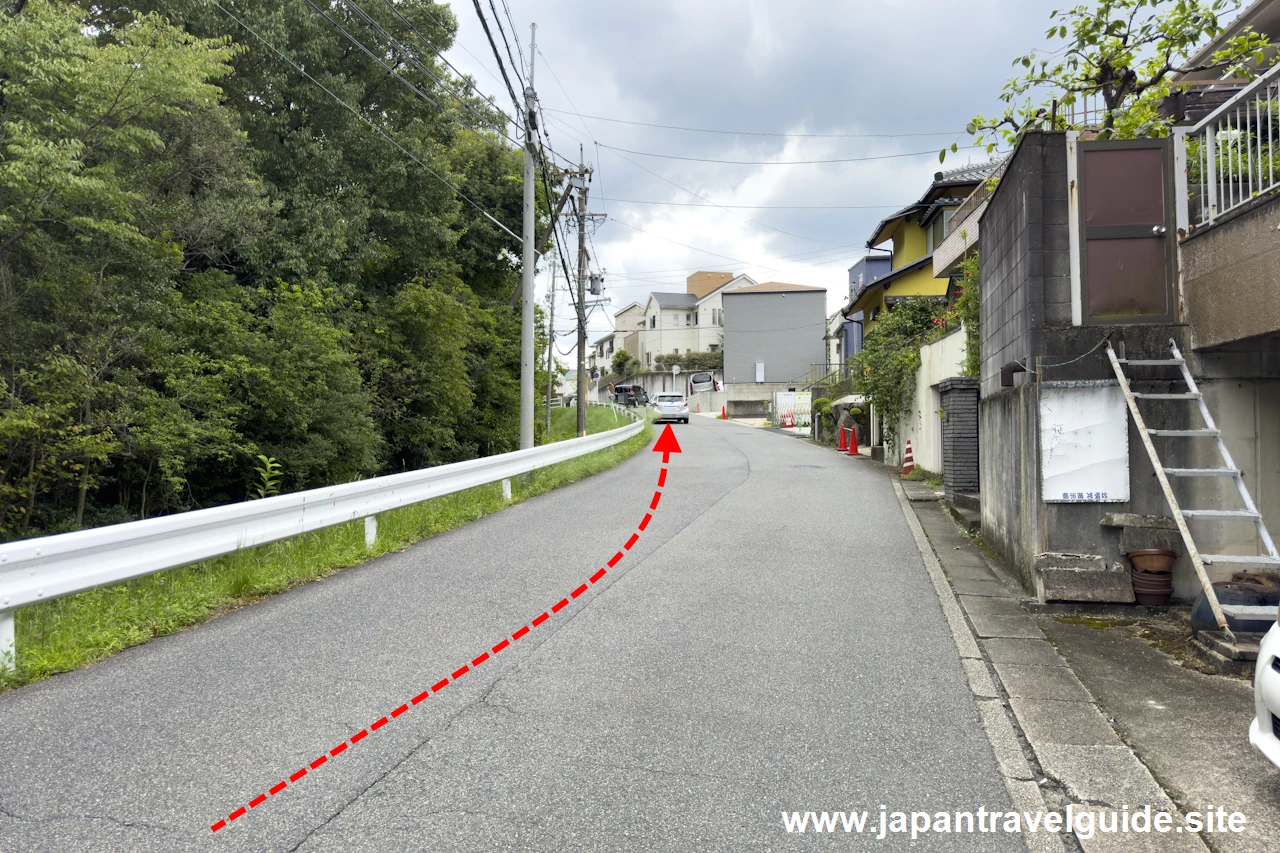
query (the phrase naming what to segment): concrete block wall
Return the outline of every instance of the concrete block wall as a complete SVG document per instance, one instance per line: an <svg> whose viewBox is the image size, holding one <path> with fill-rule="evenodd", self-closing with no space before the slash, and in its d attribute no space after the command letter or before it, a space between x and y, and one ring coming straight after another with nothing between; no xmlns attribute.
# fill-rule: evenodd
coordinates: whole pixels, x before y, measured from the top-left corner
<svg viewBox="0 0 1280 853"><path fill-rule="evenodd" d="M981 386L983 396L1000 393L999 370L1007 361L1020 361L1042 352L1040 331L1047 325L1071 325L1070 267L1065 133L1027 133L1014 154L982 217L979 236L981 345L982 349Z"/></svg>
<svg viewBox="0 0 1280 853"><path fill-rule="evenodd" d="M943 414L942 424L942 470L946 500L953 502L957 493L979 492L979 437L978 433L979 381L976 377L949 377L938 384Z"/></svg>

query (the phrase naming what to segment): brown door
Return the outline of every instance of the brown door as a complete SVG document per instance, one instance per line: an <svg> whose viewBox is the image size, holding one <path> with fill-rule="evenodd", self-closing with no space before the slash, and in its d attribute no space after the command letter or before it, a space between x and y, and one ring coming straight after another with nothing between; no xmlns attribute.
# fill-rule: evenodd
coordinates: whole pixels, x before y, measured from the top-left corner
<svg viewBox="0 0 1280 853"><path fill-rule="evenodd" d="M1171 150L1167 140L1088 141L1080 144L1081 271L1084 324L1115 324L1173 322L1175 318L1173 279L1175 241L1171 202Z"/></svg>

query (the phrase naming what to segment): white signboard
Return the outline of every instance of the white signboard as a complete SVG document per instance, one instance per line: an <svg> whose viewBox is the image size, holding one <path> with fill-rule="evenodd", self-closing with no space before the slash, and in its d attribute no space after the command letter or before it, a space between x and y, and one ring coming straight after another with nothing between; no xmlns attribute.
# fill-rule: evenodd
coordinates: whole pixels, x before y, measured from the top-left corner
<svg viewBox="0 0 1280 853"><path fill-rule="evenodd" d="M1079 387L1043 387L1040 399L1040 437L1042 497L1045 502L1061 503L1068 502L1103 503L1129 501L1128 412L1122 390L1117 385Z"/></svg>

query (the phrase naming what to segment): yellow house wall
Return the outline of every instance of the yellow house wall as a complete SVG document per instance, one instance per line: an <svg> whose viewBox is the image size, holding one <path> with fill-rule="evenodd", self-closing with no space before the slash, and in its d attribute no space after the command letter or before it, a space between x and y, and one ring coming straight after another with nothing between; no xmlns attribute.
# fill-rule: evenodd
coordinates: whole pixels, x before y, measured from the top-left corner
<svg viewBox="0 0 1280 853"><path fill-rule="evenodd" d="M927 240L925 231L914 221L905 220L900 222L893 235L893 269L897 269L907 265L919 259L927 254Z"/></svg>

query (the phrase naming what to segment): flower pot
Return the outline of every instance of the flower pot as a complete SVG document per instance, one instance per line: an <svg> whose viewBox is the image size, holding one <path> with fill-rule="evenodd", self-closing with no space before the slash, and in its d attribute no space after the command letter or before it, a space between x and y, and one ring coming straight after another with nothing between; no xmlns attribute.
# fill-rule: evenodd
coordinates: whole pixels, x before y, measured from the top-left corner
<svg viewBox="0 0 1280 853"><path fill-rule="evenodd" d="M1172 593L1172 567L1177 555L1175 551L1160 549L1143 549L1129 552L1128 556L1132 563L1132 581L1136 603L1147 606L1164 606L1169 603Z"/></svg>
<svg viewBox="0 0 1280 853"><path fill-rule="evenodd" d="M1127 554L1135 571L1146 573L1171 573L1173 564L1178 556L1176 551L1160 549L1143 549L1131 551Z"/></svg>

